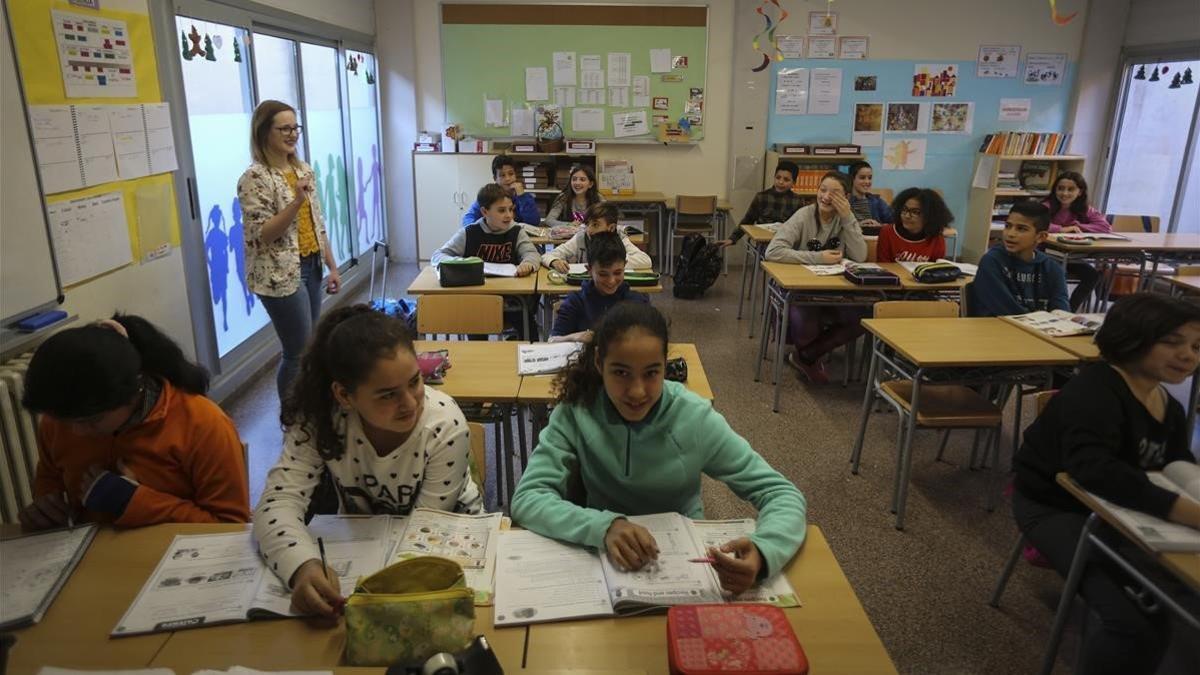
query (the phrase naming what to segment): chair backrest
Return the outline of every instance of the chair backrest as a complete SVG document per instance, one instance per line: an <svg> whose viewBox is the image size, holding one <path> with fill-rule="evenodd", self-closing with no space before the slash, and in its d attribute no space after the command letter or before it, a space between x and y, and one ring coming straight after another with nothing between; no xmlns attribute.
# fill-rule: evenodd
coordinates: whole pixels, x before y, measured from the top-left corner
<svg viewBox="0 0 1200 675"><path fill-rule="evenodd" d="M423 334L497 334L503 332L503 296L465 294L467 295L418 295L417 331Z"/></svg>
<svg viewBox="0 0 1200 675"><path fill-rule="evenodd" d="M482 493L484 489L486 473L486 457L485 453L486 441L485 430L482 424L475 422L468 422L467 426L470 437L470 469L472 478Z"/></svg>
<svg viewBox="0 0 1200 675"><path fill-rule="evenodd" d="M703 196L677 195L675 209L678 214L683 215L701 215L706 216L715 214L717 203L717 196L713 195Z"/></svg>
<svg viewBox="0 0 1200 675"><path fill-rule="evenodd" d="M1036 415L1040 416L1044 411L1048 403L1058 392L1058 390L1050 390L1048 391L1042 391L1038 392L1034 395L1034 399Z"/></svg>
<svg viewBox="0 0 1200 675"><path fill-rule="evenodd" d="M878 196L886 203L890 205L894 198L894 191L889 188L879 188L877 189L873 189L874 194Z"/></svg>
<svg viewBox="0 0 1200 675"><path fill-rule="evenodd" d="M874 318L951 318L960 316L958 303L949 301L885 301L874 304Z"/></svg>
<svg viewBox="0 0 1200 675"><path fill-rule="evenodd" d="M1176 268L1176 276L1193 276L1200 275L1200 265L1181 265Z"/></svg>
<svg viewBox="0 0 1200 675"><path fill-rule="evenodd" d="M864 239L867 245L867 253L866 262L873 262L877 261L878 236L864 236Z"/></svg>
<svg viewBox="0 0 1200 675"><path fill-rule="evenodd" d="M1142 232L1157 233L1159 229L1160 218L1156 216L1122 215L1108 215L1113 231L1120 232Z"/></svg>

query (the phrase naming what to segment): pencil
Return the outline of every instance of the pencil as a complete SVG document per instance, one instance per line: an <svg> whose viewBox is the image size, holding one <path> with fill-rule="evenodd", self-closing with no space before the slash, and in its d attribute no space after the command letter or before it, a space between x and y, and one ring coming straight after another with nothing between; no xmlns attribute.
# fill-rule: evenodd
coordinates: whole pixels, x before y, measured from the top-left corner
<svg viewBox="0 0 1200 675"><path fill-rule="evenodd" d="M74 529L74 518L70 504L68 494L65 489L62 493L63 502L66 509L67 523L69 529Z"/></svg>
<svg viewBox="0 0 1200 675"><path fill-rule="evenodd" d="M328 579L328 567L326 557L325 549L322 538L318 536L317 540L323 571L323 575Z"/></svg>

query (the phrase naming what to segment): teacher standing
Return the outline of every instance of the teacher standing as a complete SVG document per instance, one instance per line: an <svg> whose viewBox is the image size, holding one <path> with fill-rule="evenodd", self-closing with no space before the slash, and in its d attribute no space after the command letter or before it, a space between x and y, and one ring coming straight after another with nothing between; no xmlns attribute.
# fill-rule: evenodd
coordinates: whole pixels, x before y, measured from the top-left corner
<svg viewBox="0 0 1200 675"><path fill-rule="evenodd" d="M254 161L238 181L237 194L243 213L247 287L261 299L282 345L282 357L277 376L277 388L282 402L299 370L300 358L321 310L322 260L330 273L324 281L325 291L330 294L338 293L341 281L327 236L320 204L313 197L313 168L296 156L296 145L303 128L297 122L295 109L281 101L267 100L258 105L252 117L251 152Z"/></svg>

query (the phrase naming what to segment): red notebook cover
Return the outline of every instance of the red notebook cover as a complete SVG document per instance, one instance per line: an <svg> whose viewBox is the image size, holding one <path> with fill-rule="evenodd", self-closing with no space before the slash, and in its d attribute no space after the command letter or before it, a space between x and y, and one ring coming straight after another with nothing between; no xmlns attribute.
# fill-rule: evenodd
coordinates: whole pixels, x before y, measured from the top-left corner
<svg viewBox="0 0 1200 675"><path fill-rule="evenodd" d="M805 675L809 672L807 659L783 611L771 605L734 604L677 605L669 609L667 624L670 672L674 675L705 675L719 673L737 673L745 675L777 675L782 674Z"/></svg>

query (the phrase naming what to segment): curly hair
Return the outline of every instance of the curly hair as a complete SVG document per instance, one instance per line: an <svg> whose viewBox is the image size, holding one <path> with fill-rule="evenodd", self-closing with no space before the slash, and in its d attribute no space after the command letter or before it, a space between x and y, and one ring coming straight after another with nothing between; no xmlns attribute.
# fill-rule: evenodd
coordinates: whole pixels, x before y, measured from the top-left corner
<svg viewBox="0 0 1200 675"><path fill-rule="evenodd" d="M315 435L318 452L325 460L336 460L345 450L333 419L337 405L332 386L335 382L352 391L369 376L377 360L390 357L400 348L415 355L412 336L404 322L399 319L376 311L366 304L356 304L331 310L318 324L311 342L302 357L299 374L281 405L280 421L285 428L299 426L310 438Z"/></svg>
<svg viewBox="0 0 1200 675"><path fill-rule="evenodd" d="M593 339L570 362L567 368L559 373L552 384L557 403L590 405L603 387L603 378L596 364L603 362L612 343L622 338L631 330L639 329L661 340L664 361L668 350L668 327L666 319L659 311L649 304L626 301L614 305L593 329Z"/></svg>
<svg viewBox="0 0 1200 675"><path fill-rule="evenodd" d="M941 236L944 229L954 221L954 217L942 198L934 189L911 187L900 192L894 199L891 205L897 227L901 227L901 213L907 202L911 199L915 199L919 202L923 221L922 237L926 238Z"/></svg>

